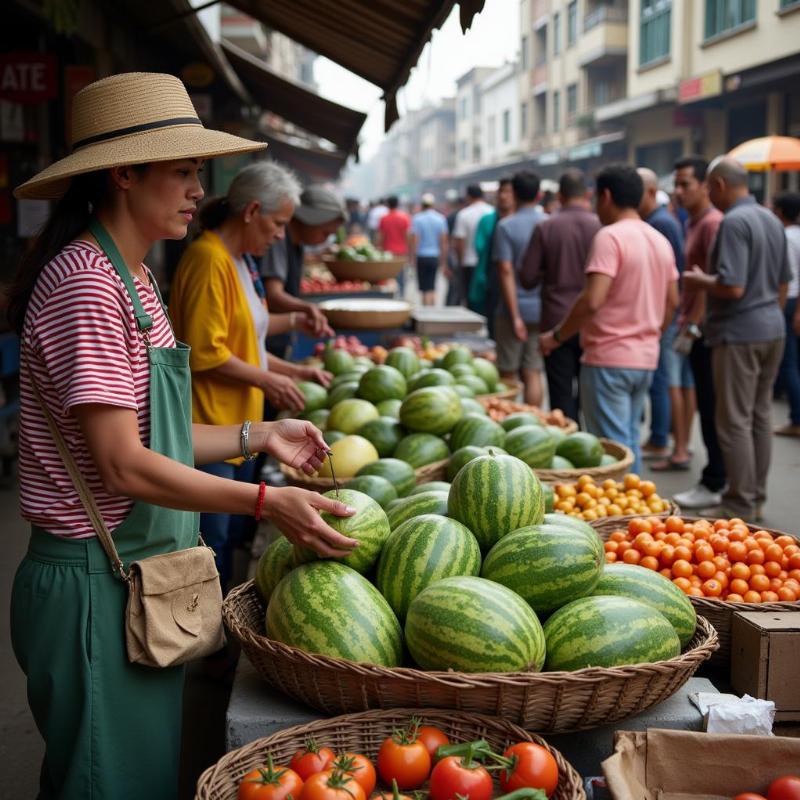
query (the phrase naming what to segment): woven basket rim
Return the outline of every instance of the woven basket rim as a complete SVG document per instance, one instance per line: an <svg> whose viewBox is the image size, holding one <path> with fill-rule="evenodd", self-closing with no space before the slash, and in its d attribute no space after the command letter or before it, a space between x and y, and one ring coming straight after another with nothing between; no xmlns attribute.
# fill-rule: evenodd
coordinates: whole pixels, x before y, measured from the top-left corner
<svg viewBox="0 0 800 800"><path fill-rule="evenodd" d="M652 517L660 518L681 515L681 510L677 503L671 500L667 500L669 506L666 511L654 513L630 514L611 516L588 522L602 538L621 525L625 525L633 519L644 518L648 519Z"/></svg>
<svg viewBox="0 0 800 800"><path fill-rule="evenodd" d="M561 482L572 482L582 475L586 474L596 479L612 478L622 470L626 472L633 463L634 459L633 451L624 444L605 438L599 438L605 453L617 456L618 461L613 464L588 468L579 468L560 470L534 468L534 472L540 480L548 483Z"/></svg>
<svg viewBox="0 0 800 800"><path fill-rule="evenodd" d="M528 684L533 680L560 684L569 681L594 683L612 679L630 678L679 668L686 663L693 663L708 651L701 661L709 657L718 647L718 638L715 629L704 617L698 616L695 632L686 650L673 658L649 663L611 667L589 667L574 671L479 673L469 673L453 671L427 671L412 667L387 667L307 652L280 642L240 624L230 611L239 595L255 591L254 581L250 580L231 590L223 602L223 618L227 626L238 640L246 638L277 655L305 662L309 665L343 670L375 679L383 677L411 681L429 681L459 688L488 687L497 683L510 684Z"/></svg>
<svg viewBox="0 0 800 800"><path fill-rule="evenodd" d="M312 488L318 491L326 491L335 488L332 478L306 475L301 471L284 464L280 464L281 473L291 482L303 488ZM419 480L433 473L446 469L449 458L425 465L415 470L417 484L424 481ZM353 478L337 479L341 488L345 487L346 483Z"/></svg>
<svg viewBox="0 0 800 800"><path fill-rule="evenodd" d="M575 768L557 748L535 733L527 730L512 722L493 716L449 709L397 707L399 708L371 710L333 716L289 727L253 741L226 753L214 764L202 772L197 783L196 800L210 797L208 792L214 788L211 782L219 777L220 773L226 774L232 765L250 756L280 745L291 744L293 739L302 742L311 737L325 745L324 735L332 735L331 728L353 727L357 733L367 723L373 721L381 722L385 720L392 723L390 728L395 728L398 723L416 717L427 723L442 724L438 718L443 718L447 722L487 729L499 736L505 736L512 741L532 741L544 747L556 760L559 776L559 788L564 787L559 796L565 800L586 800L582 778Z"/></svg>
<svg viewBox="0 0 800 800"><path fill-rule="evenodd" d="M697 609L717 612L726 611L743 610L749 612L769 613L784 611L797 611L800 607L800 600L768 603L737 603L715 598L703 598L688 596L689 600ZM637 517L664 516L669 516L668 513L647 515L631 515L624 517L608 518L589 523L598 533L602 538L612 532L606 528L616 527ZM797 535L751 523L745 523L751 531L764 530L774 536L789 536L796 539L800 545L800 539ZM704 519L709 520L708 517L689 516L681 514L681 518L686 522L693 522Z"/></svg>
<svg viewBox="0 0 800 800"><path fill-rule="evenodd" d="M508 388L503 391L484 394L480 395L476 395L475 399L479 401L483 400L500 399L512 399L518 395L522 390L523 386L522 382L518 381L502 381Z"/></svg>

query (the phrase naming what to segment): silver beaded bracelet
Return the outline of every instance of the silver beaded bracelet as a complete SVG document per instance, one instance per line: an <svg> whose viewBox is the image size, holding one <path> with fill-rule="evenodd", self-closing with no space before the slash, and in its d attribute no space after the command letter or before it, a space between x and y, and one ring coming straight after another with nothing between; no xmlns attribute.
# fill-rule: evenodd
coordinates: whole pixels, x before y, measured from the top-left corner
<svg viewBox="0 0 800 800"><path fill-rule="evenodd" d="M257 456L249 451L249 437L250 429L252 424L250 420L245 420L242 425L240 436L240 443L242 455L246 461L251 461Z"/></svg>

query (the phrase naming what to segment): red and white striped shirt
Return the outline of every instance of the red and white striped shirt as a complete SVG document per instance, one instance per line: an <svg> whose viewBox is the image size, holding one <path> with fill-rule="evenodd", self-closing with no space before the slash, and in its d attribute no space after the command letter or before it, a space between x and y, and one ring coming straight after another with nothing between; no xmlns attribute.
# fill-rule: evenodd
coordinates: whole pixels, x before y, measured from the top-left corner
<svg viewBox="0 0 800 800"><path fill-rule="evenodd" d="M70 412L76 405L94 403L134 409L137 413L141 441L148 446L150 433L149 366L146 347L136 326L133 306L123 283L103 252L84 240L71 243L43 268L28 306L22 338L20 388L21 403L19 460L21 513L24 518L58 536L83 539L95 535L50 433L45 418L31 389L32 376L89 487L110 530L114 530L129 513L133 500L106 492L75 417ZM144 309L154 319L150 337L153 347L175 347L175 340L154 288L133 278Z"/></svg>

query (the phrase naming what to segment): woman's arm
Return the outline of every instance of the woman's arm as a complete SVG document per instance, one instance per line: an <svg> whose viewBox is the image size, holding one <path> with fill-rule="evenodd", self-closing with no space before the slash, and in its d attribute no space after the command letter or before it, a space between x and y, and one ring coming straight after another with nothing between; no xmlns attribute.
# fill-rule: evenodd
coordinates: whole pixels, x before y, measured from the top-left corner
<svg viewBox="0 0 800 800"><path fill-rule="evenodd" d="M231 381L253 386L262 390L272 405L280 409L303 409L305 404L304 396L296 386L291 378L276 371L266 371L249 364L232 354L227 361L218 366L200 373L225 381Z"/></svg>
<svg viewBox="0 0 800 800"><path fill-rule="evenodd" d="M269 371L280 375L284 375L296 380L304 380L315 381L326 387L329 385L333 378L333 374L325 370L310 366L291 363L272 354L268 354L268 363Z"/></svg>

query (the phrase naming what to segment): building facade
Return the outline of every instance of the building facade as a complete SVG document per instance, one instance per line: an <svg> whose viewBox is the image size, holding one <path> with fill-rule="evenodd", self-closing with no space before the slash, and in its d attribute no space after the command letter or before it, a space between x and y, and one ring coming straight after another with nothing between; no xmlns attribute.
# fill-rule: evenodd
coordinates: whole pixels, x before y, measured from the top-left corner
<svg viewBox="0 0 800 800"><path fill-rule="evenodd" d="M508 63L493 71L482 80L478 87L480 100L479 128L480 132L480 146L484 164L491 165L504 162L521 155L520 116L518 97L517 63Z"/></svg>

